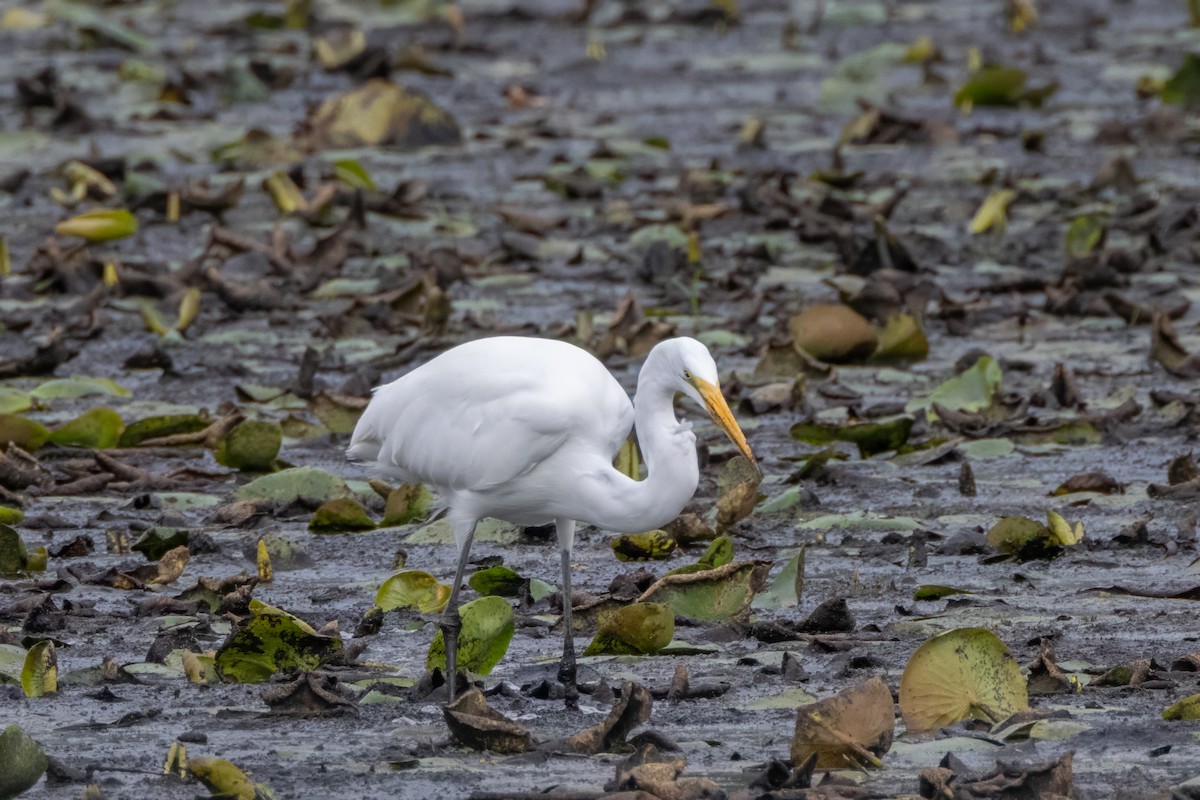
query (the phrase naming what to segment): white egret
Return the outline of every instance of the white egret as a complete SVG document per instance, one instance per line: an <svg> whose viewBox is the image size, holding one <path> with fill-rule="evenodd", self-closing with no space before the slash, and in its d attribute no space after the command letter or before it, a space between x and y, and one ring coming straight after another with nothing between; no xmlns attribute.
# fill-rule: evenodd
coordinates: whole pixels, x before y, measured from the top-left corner
<svg viewBox="0 0 1200 800"><path fill-rule="evenodd" d="M459 629L458 597L476 525L485 516L527 526L555 523L561 560L564 645L558 677L573 700L576 690L572 623L570 564L575 527L580 522L615 532L638 532L660 527L676 518L697 489L699 470L692 425L677 420L672 403L679 392L704 407L741 453L753 462L753 455L720 390L716 365L707 348L693 338L673 338L654 346L641 369L633 402L604 366L588 352L569 343L535 338L495 337L461 344L377 390L353 432L347 455L353 460L369 461L384 478L429 484L446 502L459 556L449 599L440 624L444 634L450 700L454 695L457 641ZM635 423L639 446L649 472L644 480L633 480L613 467L613 459Z"/></svg>

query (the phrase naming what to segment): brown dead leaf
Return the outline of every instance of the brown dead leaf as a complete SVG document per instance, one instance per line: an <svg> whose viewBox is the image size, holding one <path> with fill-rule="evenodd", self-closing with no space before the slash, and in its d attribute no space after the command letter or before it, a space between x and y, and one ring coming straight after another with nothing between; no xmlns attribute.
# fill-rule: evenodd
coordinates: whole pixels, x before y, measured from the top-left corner
<svg viewBox="0 0 1200 800"><path fill-rule="evenodd" d="M1158 362L1169 372L1177 377L1190 378L1200 377L1200 352L1189 354L1180 343L1168 316L1161 313L1155 313L1152 323L1151 359Z"/></svg>
<svg viewBox="0 0 1200 800"><path fill-rule="evenodd" d="M180 577L188 562L190 557L188 545L180 545L164 553L158 561L157 574L151 582L160 585L170 584Z"/></svg>
<svg viewBox="0 0 1200 800"><path fill-rule="evenodd" d="M716 520L718 533L726 530L733 525L751 514L755 505L765 496L757 491L763 476L758 467L740 455L728 460L719 479L719 495L716 505Z"/></svg>
<svg viewBox="0 0 1200 800"><path fill-rule="evenodd" d="M343 710L356 707L354 702L343 696L338 691L336 677L309 671L301 674L294 680L282 685L265 687L260 694L273 712L289 714L311 715Z"/></svg>
<svg viewBox="0 0 1200 800"><path fill-rule="evenodd" d="M318 149L337 149L384 145L413 149L431 145L449 145L461 143L462 134L457 123L451 115L438 107L425 93L377 77L354 90L327 99L315 113L310 122L311 144Z"/></svg>
<svg viewBox="0 0 1200 800"><path fill-rule="evenodd" d="M1122 485L1109 475L1099 471L1076 474L1070 477L1056 488L1052 494L1056 496L1080 492L1096 492L1104 494L1116 494L1124 492Z"/></svg>
<svg viewBox="0 0 1200 800"><path fill-rule="evenodd" d="M863 683L852 687L831 698L801 707L798 711L796 726L791 748L793 764L801 764L813 754L817 754L817 769L861 768L866 765L883 767L878 757L890 751L894 732L895 716L892 694L884 682L877 676Z"/></svg>
<svg viewBox="0 0 1200 800"><path fill-rule="evenodd" d="M650 692L642 685L627 680L623 685L620 697L616 701L606 718L599 724L578 733L566 740L565 748L570 751L586 755L593 755L603 752L609 752L624 746L626 737L631 730L649 719L653 702Z"/></svg>
<svg viewBox="0 0 1200 800"><path fill-rule="evenodd" d="M646 318L639 303L633 294L627 294L621 299L605 337L596 349L596 355L602 360L613 354L627 355L636 357L645 355L659 342L674 333L674 325L660 320Z"/></svg>
<svg viewBox="0 0 1200 800"><path fill-rule="evenodd" d="M479 688L473 688L458 697L453 703L443 708L443 713L452 735L459 742L475 750L512 754L525 752L529 748L531 741L530 733L523 727L491 708Z"/></svg>

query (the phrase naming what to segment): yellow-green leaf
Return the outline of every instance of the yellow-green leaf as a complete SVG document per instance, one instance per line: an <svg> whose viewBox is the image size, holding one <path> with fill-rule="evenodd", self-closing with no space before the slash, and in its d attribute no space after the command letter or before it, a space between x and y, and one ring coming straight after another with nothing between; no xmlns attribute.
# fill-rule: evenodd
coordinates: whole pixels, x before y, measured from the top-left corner
<svg viewBox="0 0 1200 800"><path fill-rule="evenodd" d="M21 675L21 685L26 696L31 698L56 693L58 689L57 678L57 660L53 642L49 640L42 640L31 647L26 656Z"/></svg>
<svg viewBox="0 0 1200 800"><path fill-rule="evenodd" d="M106 241L124 238L135 234L138 229L137 218L126 209L103 209L85 213L59 223L55 229L55 234L80 237L88 241Z"/></svg>
<svg viewBox="0 0 1200 800"><path fill-rule="evenodd" d="M1000 189L989 195L974 216L970 224L970 233L979 234L992 230L1003 232L1006 227L1008 207L1016 197L1016 192L1009 189Z"/></svg>

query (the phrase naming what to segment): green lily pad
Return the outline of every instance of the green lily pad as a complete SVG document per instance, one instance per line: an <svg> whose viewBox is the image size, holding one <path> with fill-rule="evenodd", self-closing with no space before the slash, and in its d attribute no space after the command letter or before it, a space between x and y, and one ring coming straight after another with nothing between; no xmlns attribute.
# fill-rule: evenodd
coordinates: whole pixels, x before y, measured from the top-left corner
<svg viewBox="0 0 1200 800"><path fill-rule="evenodd" d="M216 447L215 457L219 464L235 469L250 471L266 471L273 468L282 443L283 433L279 423L256 420L246 420L234 426Z"/></svg>
<svg viewBox="0 0 1200 800"><path fill-rule="evenodd" d="M383 519L379 527L391 527L409 524L424 518L428 515L433 502L433 496L423 484L407 484L395 488L388 494Z"/></svg>
<svg viewBox="0 0 1200 800"><path fill-rule="evenodd" d="M258 478L239 488L234 495L237 500L266 500L285 504L302 497L321 501L350 496L350 490L343 479L326 471L312 467L299 467L285 470Z"/></svg>
<svg viewBox="0 0 1200 800"><path fill-rule="evenodd" d="M56 693L58 689L58 675L57 660L54 644L51 640L42 640L33 645L26 654L21 673L21 684L26 697L34 698Z"/></svg>
<svg viewBox="0 0 1200 800"><path fill-rule="evenodd" d="M77 398L90 395L101 394L119 397L129 397L133 394L126 388L111 379L94 377L70 377L72 378L53 379L41 384L30 393L31 397L40 400Z"/></svg>
<svg viewBox="0 0 1200 800"><path fill-rule="evenodd" d="M914 601L932 601L958 594L973 594L970 591L949 586L928 584L925 584L918 587L915 591L913 597Z"/></svg>
<svg viewBox="0 0 1200 800"><path fill-rule="evenodd" d="M349 496L326 501L316 510L309 523L309 530L315 533L339 533L374 529L376 525L359 502Z"/></svg>
<svg viewBox="0 0 1200 800"><path fill-rule="evenodd" d="M1189 720L1195 720L1200 719L1200 694L1194 694L1179 701L1164 710L1161 715L1164 720L1172 721Z"/></svg>
<svg viewBox="0 0 1200 800"><path fill-rule="evenodd" d="M135 421L127 426L118 440L118 446L123 448L136 446L142 442L163 437L196 432L203 430L209 426L211 420L196 414L173 414L151 417Z"/></svg>
<svg viewBox="0 0 1200 800"><path fill-rule="evenodd" d="M274 800L274 793L263 784L256 784L238 767L229 761L215 757L201 756L187 758L187 770L211 792L213 797L230 798L234 800Z"/></svg>
<svg viewBox="0 0 1200 800"><path fill-rule="evenodd" d="M928 398L911 402L905 410L911 411L927 408L927 417L930 422L937 421L937 414L931 409L935 403L949 410L973 412L982 411L990 407L1002 381L1002 372L998 363L989 356L982 356L974 365L936 387Z"/></svg>
<svg viewBox="0 0 1200 800"><path fill-rule="evenodd" d="M435 577L429 573L416 570L404 570L391 576L380 585L376 595L375 603L382 611L386 612L399 608L414 607L423 613L438 613L445 607L450 595L450 587L439 583Z"/></svg>
<svg viewBox="0 0 1200 800"><path fill-rule="evenodd" d="M14 526L20 524L24 518L24 512L19 509L0 505L0 525Z"/></svg>
<svg viewBox="0 0 1200 800"><path fill-rule="evenodd" d="M6 446L11 443L27 451L35 450L40 447L48 440L50 433L46 427L23 416L12 414L0 414L0 445Z"/></svg>
<svg viewBox="0 0 1200 800"><path fill-rule="evenodd" d="M1067 229L1065 237L1065 246L1068 256L1074 258L1085 258L1102 243L1105 235L1108 216L1104 214L1083 214L1073 219Z"/></svg>
<svg viewBox="0 0 1200 800"><path fill-rule="evenodd" d="M1084 535L1082 524L1071 527L1057 512L1049 511L1046 524L1021 516L1004 516L987 532L988 543L1005 555L1013 556L1022 561L1041 558L1053 558L1065 547L1077 545Z"/></svg>
<svg viewBox="0 0 1200 800"><path fill-rule="evenodd" d="M909 314L895 314L888 318L883 329L879 333L877 347L871 359L876 362L893 361L918 361L927 357L929 352L928 340L919 322Z"/></svg>
<svg viewBox="0 0 1200 800"><path fill-rule="evenodd" d="M664 530L659 529L635 534L623 534L613 538L609 543L618 560L626 562L633 561L661 560L669 558L677 546L675 539Z"/></svg>
<svg viewBox="0 0 1200 800"><path fill-rule="evenodd" d="M926 641L910 658L901 679L899 703L906 726L913 733L950 725L968 717L996 723L1029 707L1026 681L1016 661L1012 659L1005 644L991 631L981 628L963 628L944 632Z"/></svg>
<svg viewBox="0 0 1200 800"><path fill-rule="evenodd" d="M501 544L514 544L521 539L523 531L521 526L492 518L487 518L480 521L476 528L474 542L489 542ZM423 526L407 537L405 541L410 544L446 544L453 545L455 542L452 528L448 519L444 517Z"/></svg>
<svg viewBox="0 0 1200 800"><path fill-rule="evenodd" d="M687 574L709 570L722 566L733 560L734 546L732 539L726 535L722 535L711 541L705 552L696 563L677 568L670 571L666 575Z"/></svg>
<svg viewBox="0 0 1200 800"><path fill-rule="evenodd" d="M862 459L881 453L899 449L906 443L915 420L907 416L900 416L886 421L840 425L816 422L805 422L797 423L790 428L790 435L794 438L809 444L820 445L827 444L833 441L844 441L852 443L858 447Z"/></svg>
<svg viewBox="0 0 1200 800"><path fill-rule="evenodd" d="M32 400L28 394L11 388L4 387L0 389L0 414L17 414L28 410L32 405Z"/></svg>
<svg viewBox="0 0 1200 800"><path fill-rule="evenodd" d="M1160 95L1163 102L1183 105L1187 107L1200 106L1200 55L1193 53L1188 53L1179 69L1164 83Z"/></svg>
<svg viewBox="0 0 1200 800"><path fill-rule="evenodd" d="M0 643L0 684L19 684L21 672L25 661L26 649L17 645Z"/></svg>
<svg viewBox="0 0 1200 800"><path fill-rule="evenodd" d="M35 785L46 771L48 762L42 747L22 730L20 726L14 724L7 727L0 735L0 798L13 798Z"/></svg>
<svg viewBox="0 0 1200 800"><path fill-rule="evenodd" d="M752 603L752 608L781 609L797 606L801 600L804 578L805 548L802 547L794 556L790 558L764 591L756 595Z"/></svg>
<svg viewBox="0 0 1200 800"><path fill-rule="evenodd" d="M16 529L7 524L0 524L0 575L9 574L14 574L25 568L27 553L25 545Z"/></svg>
<svg viewBox="0 0 1200 800"><path fill-rule="evenodd" d="M50 442L63 446L72 446L103 449L117 446L124 425L120 416L115 410L105 407L98 407L90 410L51 432L48 438Z"/></svg>
<svg viewBox="0 0 1200 800"><path fill-rule="evenodd" d="M273 674L315 669L342 651L341 637L321 634L300 619L280 609L252 599L249 605L251 616L240 625L217 652L215 663L218 672L224 682L257 683L268 680Z"/></svg>
<svg viewBox="0 0 1200 800"><path fill-rule="evenodd" d="M661 650L671 642L675 629L674 614L666 604L652 602L639 602L619 608L601 620L597 634L584 652L585 656L599 655L652 654Z"/></svg>
<svg viewBox="0 0 1200 800"><path fill-rule="evenodd" d="M668 575L657 581L639 598L639 602L656 602L666 604L674 614L702 621L721 621L740 614L749 607L756 593L764 587L770 564L763 562L732 562L716 569L688 574Z"/></svg>
<svg viewBox="0 0 1200 800"><path fill-rule="evenodd" d="M468 579L468 584L482 596L516 597L526 581L512 569L502 565L496 565L476 572Z"/></svg>
<svg viewBox="0 0 1200 800"><path fill-rule="evenodd" d="M157 561L167 552L177 547L185 546L189 543L190 532L186 529L163 526L155 526L143 532L131 548L134 551L142 553L148 561Z"/></svg>
<svg viewBox="0 0 1200 800"><path fill-rule="evenodd" d="M457 667L478 675L487 675L504 656L515 630L513 610L507 601L499 597L484 597L462 605L459 610L462 626L458 641ZM445 668L445 645L442 631L439 629L431 646L426 661L426 669Z"/></svg>

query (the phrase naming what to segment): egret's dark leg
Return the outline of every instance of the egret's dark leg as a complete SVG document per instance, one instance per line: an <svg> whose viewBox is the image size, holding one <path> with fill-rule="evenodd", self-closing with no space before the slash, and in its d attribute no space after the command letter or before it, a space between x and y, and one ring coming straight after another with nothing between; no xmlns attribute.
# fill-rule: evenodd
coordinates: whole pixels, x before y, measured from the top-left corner
<svg viewBox="0 0 1200 800"><path fill-rule="evenodd" d="M571 558L574 533L576 524L574 520L558 519L556 523L562 570L562 606L564 635L563 652L557 679L565 686L567 706L573 707L577 706L578 696L575 655L573 639L571 571Z"/></svg>
<svg viewBox="0 0 1200 800"><path fill-rule="evenodd" d="M459 551L459 556L454 580L451 586L451 593L439 624L444 638L446 661L446 678L448 690L448 702L453 702L456 696L457 674L457 651L458 637L462 624L459 612L458 593L463 580L477 521L471 521L470 526L464 525L452 524Z"/></svg>

